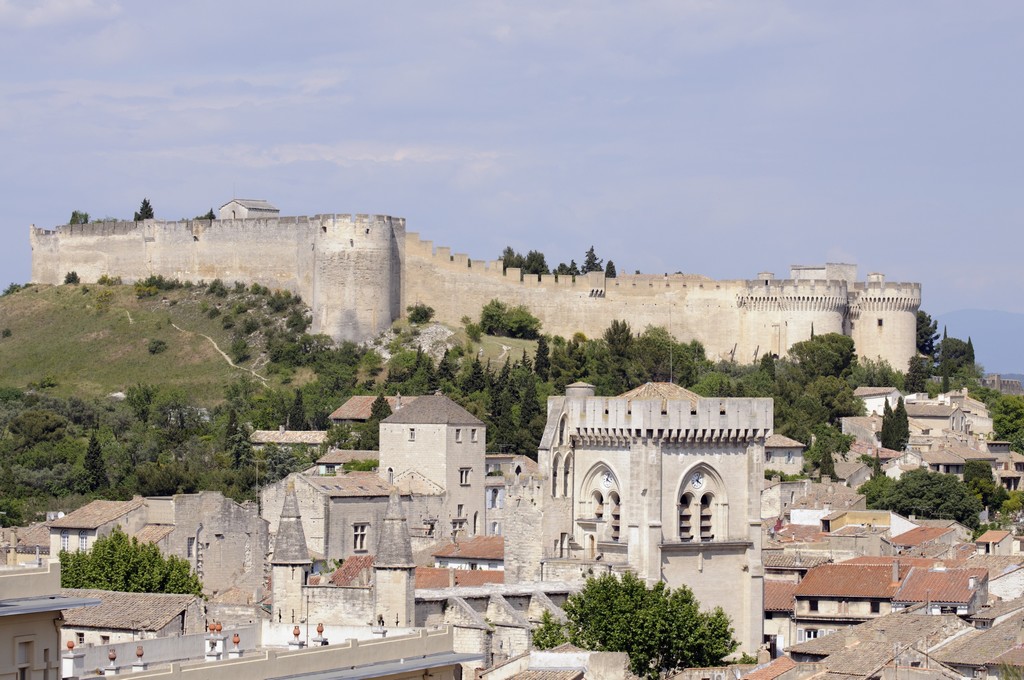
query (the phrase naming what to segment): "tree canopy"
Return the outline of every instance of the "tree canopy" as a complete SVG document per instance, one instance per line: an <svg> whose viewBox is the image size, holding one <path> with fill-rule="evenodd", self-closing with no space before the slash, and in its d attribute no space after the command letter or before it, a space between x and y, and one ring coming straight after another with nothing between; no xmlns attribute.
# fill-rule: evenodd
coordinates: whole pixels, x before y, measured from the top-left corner
<svg viewBox="0 0 1024 680"><path fill-rule="evenodd" d="M868 504L872 509L887 509L906 516L914 515L922 518L955 520L973 529L978 526L982 503L980 499L954 475L931 472L922 468L904 473L900 479L891 483L877 482L873 479L859 489L867 496ZM873 486L868 489L864 488L869 484Z"/></svg>
<svg viewBox="0 0 1024 680"><path fill-rule="evenodd" d="M581 648L599 651L627 652L631 672L642 677L654 678L677 669L721 665L724 658L738 648L729 619L721 608L703 612L690 589L684 586L673 589L660 582L649 588L632 573L626 572L619 578L611 574L588 579L582 591L570 596L563 608L568 619L559 635L559 624L548 617L534 633L534 642L539 646L554 646L565 639Z"/></svg>
<svg viewBox="0 0 1024 680"><path fill-rule="evenodd" d="M154 211L151 204L147 198L144 198L141 203L138 211L134 215L134 221L140 221L154 218Z"/></svg>
<svg viewBox="0 0 1024 680"><path fill-rule="evenodd" d="M155 544L141 543L134 537L130 538L118 527L110 535L96 539L91 551L83 552L60 551L61 588L90 588L115 591L149 593L202 594L202 585L187 560L174 556L163 556Z"/></svg>

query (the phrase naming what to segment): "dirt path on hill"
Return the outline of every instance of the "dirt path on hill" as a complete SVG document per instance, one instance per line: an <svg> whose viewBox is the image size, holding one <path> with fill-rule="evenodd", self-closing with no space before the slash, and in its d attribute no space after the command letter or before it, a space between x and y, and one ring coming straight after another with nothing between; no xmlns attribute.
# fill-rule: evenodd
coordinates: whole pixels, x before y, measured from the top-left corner
<svg viewBox="0 0 1024 680"><path fill-rule="evenodd" d="M261 381L266 387L267 383L267 379L259 374L254 370L235 364L232 360L217 344L214 339L207 335L184 329L171 322L171 326L183 333L190 334L196 334L208 340L229 365L234 368L248 372Z"/></svg>

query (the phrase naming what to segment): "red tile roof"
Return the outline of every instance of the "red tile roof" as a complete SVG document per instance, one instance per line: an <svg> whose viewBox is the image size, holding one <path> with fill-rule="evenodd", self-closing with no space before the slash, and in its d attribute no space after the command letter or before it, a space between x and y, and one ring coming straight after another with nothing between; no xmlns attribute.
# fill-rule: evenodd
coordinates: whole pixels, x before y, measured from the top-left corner
<svg viewBox="0 0 1024 680"><path fill-rule="evenodd" d="M976 539L975 543L998 543L1000 542L1010 535L1010 531L1000 530L988 530Z"/></svg>
<svg viewBox="0 0 1024 680"><path fill-rule="evenodd" d="M454 569L427 567L417 567L415 571L415 588L420 589L437 589L450 587L450 577L454 574L456 587L465 587L504 583L504 572L500 570L482 570Z"/></svg>
<svg viewBox="0 0 1024 680"><path fill-rule="evenodd" d="M469 540L449 544L432 554L436 557L443 557L469 559L492 560L504 560L504 536L479 536Z"/></svg>
<svg viewBox="0 0 1024 680"><path fill-rule="evenodd" d="M905 572L912 567L918 567L927 569L943 565L943 560L922 557L894 556L862 556L843 561L838 564L846 564L869 566L888 566L890 569L894 561L899 561L901 572Z"/></svg>
<svg viewBox="0 0 1024 680"><path fill-rule="evenodd" d="M951 528L928 527L918 527L894 537L890 541L892 545L908 547L918 546L927 542L933 541L953 531Z"/></svg>
<svg viewBox="0 0 1024 680"><path fill-rule="evenodd" d="M899 583L892 581L892 568L888 566L871 566L841 563L821 565L810 570L794 591L796 597L827 597L878 598L891 599L899 587ZM906 568L900 567L901 576L905 576Z"/></svg>
<svg viewBox="0 0 1024 680"><path fill-rule="evenodd" d="M377 397L376 395L359 395L351 397L337 409L329 415L329 419L333 421L349 420L354 421L366 421L370 419L372 406ZM386 396L385 398L393 413L396 409L398 396ZM404 407L416 399L416 396L401 396L401 402Z"/></svg>
<svg viewBox="0 0 1024 680"><path fill-rule="evenodd" d="M357 555L345 559L340 567L331 574L327 580L331 585L344 587L369 585L369 578L363 573L373 569L374 555Z"/></svg>
<svg viewBox="0 0 1024 680"><path fill-rule="evenodd" d="M798 585L797 582L764 580L764 611L775 611L792 613L794 609L794 593Z"/></svg>
<svg viewBox="0 0 1024 680"><path fill-rule="evenodd" d="M988 580L988 571L983 568L972 568L941 570L932 570L913 568L903 581L893 600L908 603L928 601L932 602L965 604L969 603L977 591ZM969 587L972 577L975 581L975 588Z"/></svg>
<svg viewBox="0 0 1024 680"><path fill-rule="evenodd" d="M788 656L782 656L767 664L756 668L749 673L740 677L744 680L773 680L797 666L797 664Z"/></svg>

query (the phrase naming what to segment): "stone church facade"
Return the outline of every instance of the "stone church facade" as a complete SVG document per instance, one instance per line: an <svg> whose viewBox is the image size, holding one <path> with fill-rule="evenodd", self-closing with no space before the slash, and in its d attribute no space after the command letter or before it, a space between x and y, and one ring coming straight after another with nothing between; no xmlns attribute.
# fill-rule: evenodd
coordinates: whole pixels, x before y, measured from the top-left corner
<svg viewBox="0 0 1024 680"><path fill-rule="evenodd" d="M510 486L506 508L506 579L509 583L562 579L629 570L651 584L662 580L672 587L689 586L705 608L721 606L732 619L741 649L753 653L762 643L763 568L761 562L759 495L763 480L764 441L773 427L772 399L703 398L671 383L647 384L617 397L595 397L593 386L579 383L569 386L564 397L549 397L547 425L539 449L540 477Z"/></svg>

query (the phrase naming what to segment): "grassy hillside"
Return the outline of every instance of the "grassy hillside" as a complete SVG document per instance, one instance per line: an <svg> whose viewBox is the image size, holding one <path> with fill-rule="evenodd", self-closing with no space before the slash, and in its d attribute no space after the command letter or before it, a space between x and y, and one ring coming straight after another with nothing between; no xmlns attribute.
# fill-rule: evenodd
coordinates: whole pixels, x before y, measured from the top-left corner
<svg viewBox="0 0 1024 680"><path fill-rule="evenodd" d="M31 286L0 298L0 386L41 388L57 396L102 396L140 382L184 389L197 403L214 404L222 398L224 385L249 372L231 366L206 335L229 355L234 331L224 328L224 318L240 298L235 294L221 298L208 294L205 288L176 289L139 299L133 286L65 285L61 286ZM262 375L258 329L250 335L253 357L239 365ZM300 384L302 376L281 377L266 376L268 385L277 386L284 380ZM166 349L155 354L150 351L152 341L166 342ZM237 319L256 312L248 311L232 316ZM211 308L224 311L211 319Z"/></svg>

